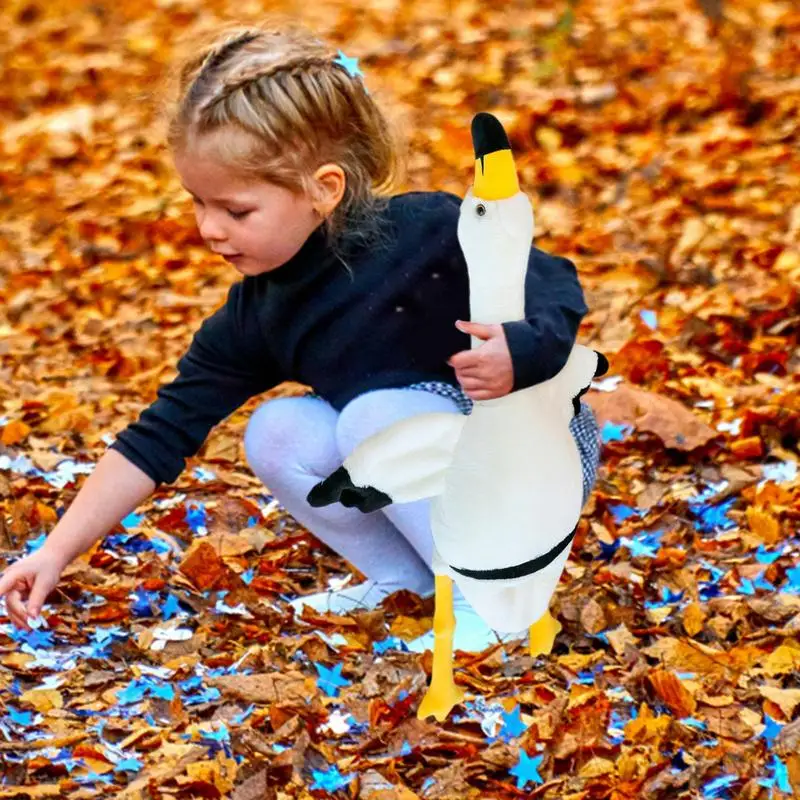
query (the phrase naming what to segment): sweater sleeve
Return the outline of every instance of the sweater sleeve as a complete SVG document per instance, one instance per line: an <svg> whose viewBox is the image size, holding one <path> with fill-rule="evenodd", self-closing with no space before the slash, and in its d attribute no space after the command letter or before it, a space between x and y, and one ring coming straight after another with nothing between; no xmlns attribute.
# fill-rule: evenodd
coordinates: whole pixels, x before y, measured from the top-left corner
<svg viewBox="0 0 800 800"><path fill-rule="evenodd" d="M120 432L110 448L119 452L148 475L157 485L175 481L185 467L185 459L197 453L213 427L253 396L274 387L283 380L277 366L265 349L257 346L260 334L254 307L248 309L244 301L245 289L242 280L231 287L225 304L204 321L194 335L189 348L177 363L178 376L157 389L157 399L141 413L139 419Z"/></svg>
<svg viewBox="0 0 800 800"><path fill-rule="evenodd" d="M574 345L581 320L588 311L575 266L569 259L549 254L532 247L529 259L525 287L525 320L502 323L512 360L514 375L513 392L551 379L563 369Z"/></svg>

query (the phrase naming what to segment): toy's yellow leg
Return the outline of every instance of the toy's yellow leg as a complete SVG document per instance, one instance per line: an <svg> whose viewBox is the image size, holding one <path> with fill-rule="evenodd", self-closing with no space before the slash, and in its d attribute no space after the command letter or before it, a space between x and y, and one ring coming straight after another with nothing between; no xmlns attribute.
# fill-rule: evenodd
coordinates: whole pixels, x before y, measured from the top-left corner
<svg viewBox="0 0 800 800"><path fill-rule="evenodd" d="M547 611L541 616L541 618L531 625L529 631L529 652L532 657L539 655L545 655L551 653L555 638L562 628L561 624Z"/></svg>
<svg viewBox="0 0 800 800"><path fill-rule="evenodd" d="M418 710L418 718L424 719L432 714L439 722L444 721L454 706L463 700L465 692L456 686L453 676L453 637L455 621L453 609L453 581L447 576L435 575L434 641L432 675L431 684Z"/></svg>

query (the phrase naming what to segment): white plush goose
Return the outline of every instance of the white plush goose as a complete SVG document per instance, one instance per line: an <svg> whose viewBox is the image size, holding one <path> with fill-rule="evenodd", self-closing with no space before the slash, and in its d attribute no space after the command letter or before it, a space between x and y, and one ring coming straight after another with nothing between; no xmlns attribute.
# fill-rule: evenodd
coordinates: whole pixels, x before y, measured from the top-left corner
<svg viewBox="0 0 800 800"><path fill-rule="evenodd" d="M566 561L582 507L582 470L579 452L569 427L577 398L608 365L604 355L576 344L562 370L549 380L495 399L475 401L471 414L429 413L403 420L363 441L338 469L309 493L308 502L316 507L338 501L367 513L393 502L410 502L427 497L431 499L431 525L435 548L433 568L435 575L434 653L432 682L417 714L422 718L431 714L442 721L464 694L454 683L452 671L453 615L452 580L489 627L509 633L530 626L530 654L548 653L560 628L547 609ZM525 319L525 282L533 233L533 214L529 198L520 190L509 141L501 124L492 114L480 113L471 122L475 159L475 183L462 202L457 233L468 266L471 318L485 324ZM473 349L482 343L472 336Z"/></svg>

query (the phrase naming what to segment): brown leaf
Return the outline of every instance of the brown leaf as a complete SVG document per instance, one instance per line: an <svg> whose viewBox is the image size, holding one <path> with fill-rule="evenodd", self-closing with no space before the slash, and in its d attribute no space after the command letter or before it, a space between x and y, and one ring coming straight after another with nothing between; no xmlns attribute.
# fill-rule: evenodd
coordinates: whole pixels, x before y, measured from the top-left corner
<svg viewBox="0 0 800 800"><path fill-rule="evenodd" d="M680 450L690 451L702 446L719 436L719 432L708 426L680 402L656 393L622 383L614 392L591 392L584 397L592 407L601 426L607 421L632 425L636 430L650 432L658 436L666 446Z"/></svg>
<svg viewBox="0 0 800 800"><path fill-rule="evenodd" d="M260 674L207 677L204 682L219 689L224 695L236 698L248 703L298 703L303 705L309 694L309 686L304 675L297 673L262 673Z"/></svg>
<svg viewBox="0 0 800 800"><path fill-rule="evenodd" d="M594 598L590 598L582 608L580 616L581 622L587 633L594 634L601 632L606 628L607 623L603 609L599 603Z"/></svg>

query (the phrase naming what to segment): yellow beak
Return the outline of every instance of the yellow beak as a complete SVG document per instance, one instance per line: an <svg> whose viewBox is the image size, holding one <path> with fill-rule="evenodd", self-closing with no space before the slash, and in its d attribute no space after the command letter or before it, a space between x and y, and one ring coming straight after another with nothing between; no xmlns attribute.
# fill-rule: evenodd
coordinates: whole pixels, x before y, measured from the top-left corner
<svg viewBox="0 0 800 800"><path fill-rule="evenodd" d="M494 116L486 112L480 112L473 119L471 129L475 158L475 177L473 187L473 196L487 201L504 199L512 196L520 191L517 174L507 135L500 121Z"/></svg>

